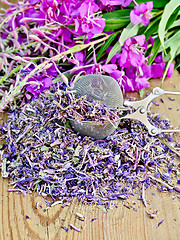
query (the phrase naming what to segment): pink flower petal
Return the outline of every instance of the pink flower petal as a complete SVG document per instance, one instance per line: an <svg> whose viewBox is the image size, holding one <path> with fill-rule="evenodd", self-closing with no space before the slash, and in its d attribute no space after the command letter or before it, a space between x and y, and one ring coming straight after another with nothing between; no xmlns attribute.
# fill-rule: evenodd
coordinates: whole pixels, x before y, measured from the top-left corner
<svg viewBox="0 0 180 240"><path fill-rule="evenodd" d="M121 57L119 59L119 65L122 66L127 62L127 56L128 58L127 52L124 48L122 51Z"/></svg>
<svg viewBox="0 0 180 240"><path fill-rule="evenodd" d="M153 1L148 2L146 4L148 12L149 10L150 12L153 8Z"/></svg>
<svg viewBox="0 0 180 240"><path fill-rule="evenodd" d="M115 64L106 64L102 66L101 65L102 70L108 73L113 73L116 69L117 71L117 65Z"/></svg>
<svg viewBox="0 0 180 240"><path fill-rule="evenodd" d="M129 52L129 55L132 66L137 67L141 66L143 63L145 59L146 58L142 55L135 52L131 52L133 51Z"/></svg>
<svg viewBox="0 0 180 240"><path fill-rule="evenodd" d="M147 7L145 3L141 3L143 4L140 4L134 7L134 10L135 14L139 15L145 13L147 11Z"/></svg>
<svg viewBox="0 0 180 240"><path fill-rule="evenodd" d="M150 21L149 18L148 19L146 15L143 15L141 19L142 20L142 24L145 26L147 26L148 25Z"/></svg>
<svg viewBox="0 0 180 240"><path fill-rule="evenodd" d="M136 15L134 10L133 9L130 13L130 19L133 24L137 24L141 23L141 17L137 15Z"/></svg>
<svg viewBox="0 0 180 240"><path fill-rule="evenodd" d="M123 83L124 87L124 88L126 92L130 91L134 91L135 90L133 82L133 80L132 80L127 77L125 79L124 85Z"/></svg>
<svg viewBox="0 0 180 240"><path fill-rule="evenodd" d="M120 4L124 7L126 7L130 4L132 0L124 0L122 1L123 0L119 1L123 3L118 3Z"/></svg>
<svg viewBox="0 0 180 240"><path fill-rule="evenodd" d="M143 46L143 45L145 41L145 35L138 35L132 38L135 39L137 43L141 46Z"/></svg>
<svg viewBox="0 0 180 240"><path fill-rule="evenodd" d="M165 66L165 63L161 62L163 63L152 64L151 67L151 78L161 78L163 75L164 70Z"/></svg>
<svg viewBox="0 0 180 240"><path fill-rule="evenodd" d="M149 82L145 79L147 78L140 77L136 77L135 82L136 83L135 88L136 91L142 89L146 88L150 86Z"/></svg>
<svg viewBox="0 0 180 240"><path fill-rule="evenodd" d="M168 69L167 73L167 77L170 78L172 75L174 71L174 65L175 64L171 63Z"/></svg>

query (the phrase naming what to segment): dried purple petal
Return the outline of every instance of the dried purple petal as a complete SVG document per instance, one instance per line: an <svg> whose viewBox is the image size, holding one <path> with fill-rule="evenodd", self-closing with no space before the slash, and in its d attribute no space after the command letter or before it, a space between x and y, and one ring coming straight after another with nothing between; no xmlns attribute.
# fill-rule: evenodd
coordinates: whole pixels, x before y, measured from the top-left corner
<svg viewBox="0 0 180 240"><path fill-rule="evenodd" d="M158 227L165 221L163 220L158 223Z"/></svg>
<svg viewBox="0 0 180 240"><path fill-rule="evenodd" d="M67 232L68 232L68 228L64 226L61 226L61 228L62 228Z"/></svg>
<svg viewBox="0 0 180 240"><path fill-rule="evenodd" d="M173 189L178 192L180 193L180 187L179 186L175 186Z"/></svg>
<svg viewBox="0 0 180 240"><path fill-rule="evenodd" d="M110 207L109 203L109 199L125 199L136 194L140 191L143 183L144 188L144 192L150 185L154 185L161 190L176 190L170 185L170 181L174 180L178 173L180 166L174 162L175 154L156 137L149 136L144 126L139 122L128 120L124 121L116 131L105 139L96 141L87 136L83 137L73 131L68 123L67 114L71 114L74 117L80 120L84 110L89 107L95 110L92 116L89 109L86 117L94 117L101 121L96 112L100 110L102 117L105 110L105 106L96 105L96 109L84 98L77 100L67 88L63 86L59 87L58 92L54 90L40 95L39 99L34 99L22 108L9 112L7 122L0 131L1 131L6 143L0 153L4 162L4 167L10 179L10 184L15 188L10 191L19 191L24 193L36 191L44 197L51 196L52 201L46 201L48 206L53 206L58 203L62 203L62 207L68 206L73 197L77 197L79 201L87 203L95 203L98 205L105 205L104 212ZM151 114L149 118L154 125L165 128L169 127L169 121L160 119L160 114L156 115ZM174 139L168 134L162 134L162 138L170 139L175 144ZM81 216L78 220L85 220ZM142 197L143 200L145 204L145 197Z"/></svg>
<svg viewBox="0 0 180 240"><path fill-rule="evenodd" d="M176 100L170 97L167 98L171 101L175 101Z"/></svg>
<svg viewBox="0 0 180 240"><path fill-rule="evenodd" d="M81 230L73 225L74 224L70 224L70 227L76 231L81 232Z"/></svg>

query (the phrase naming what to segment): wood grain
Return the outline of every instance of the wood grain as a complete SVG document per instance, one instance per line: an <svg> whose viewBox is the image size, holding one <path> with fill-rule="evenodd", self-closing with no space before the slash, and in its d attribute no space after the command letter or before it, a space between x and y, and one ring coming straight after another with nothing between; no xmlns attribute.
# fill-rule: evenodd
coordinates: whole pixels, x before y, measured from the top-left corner
<svg viewBox="0 0 180 240"><path fill-rule="evenodd" d="M120 200L111 202L112 206L108 212L101 209L94 205L87 205L79 203L76 199L69 206L62 208L60 204L50 208L46 209L45 199L35 194L29 194L25 196L16 192L8 192L8 180L0 177L0 240L89 240L157 240L161 239L166 240L180 240L180 203L177 197L169 193L160 193L151 187L145 193L148 204L147 208L144 207L141 201L137 200L137 196L125 202ZM170 101L167 96L162 96L165 103L158 106L153 106L152 110L156 112L162 112L165 117L169 118L174 126L180 127L180 111L176 111L180 106L180 96L176 96L176 101ZM166 90L180 90L180 77L176 71L172 78L164 82L163 87ZM150 219L146 211L152 211L158 210L156 219ZM160 86L161 80L151 80L151 86L149 91L156 86ZM80 213L85 217L85 221L78 220L76 216L76 212ZM7 115L2 113L0 123L6 123ZM81 230L81 233L77 232L68 226L72 224ZM69 231L67 233L61 226L68 227ZM138 95L130 92L129 96ZM0 3L1 7L7 7L7 6ZM163 220L162 225L157 224ZM180 136L176 140L180 142ZM125 205L130 206L130 209L124 206ZM11 0L11 2L16 2L16 0Z"/></svg>

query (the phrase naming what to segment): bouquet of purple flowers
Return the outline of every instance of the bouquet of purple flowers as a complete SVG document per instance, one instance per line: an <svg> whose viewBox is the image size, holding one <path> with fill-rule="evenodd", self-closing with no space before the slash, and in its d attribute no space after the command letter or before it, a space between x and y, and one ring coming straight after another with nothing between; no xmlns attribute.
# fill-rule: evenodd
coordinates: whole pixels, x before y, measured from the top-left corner
<svg viewBox="0 0 180 240"><path fill-rule="evenodd" d="M2 3L9 4L9 9L1 9L0 22L0 112L14 104L22 104L29 101L33 97L38 97L41 92L48 89L54 84L63 82L70 87L74 80L86 74L97 74L108 75L116 79L121 88L125 92L142 90L149 86L148 79L159 78L171 77L174 69L178 67L180 62L178 55L180 52L180 31L179 27L180 23L180 2L177 0L166 0L145 2L141 0L93 0L20 0L15 4L10 3L5 0Z"/></svg>

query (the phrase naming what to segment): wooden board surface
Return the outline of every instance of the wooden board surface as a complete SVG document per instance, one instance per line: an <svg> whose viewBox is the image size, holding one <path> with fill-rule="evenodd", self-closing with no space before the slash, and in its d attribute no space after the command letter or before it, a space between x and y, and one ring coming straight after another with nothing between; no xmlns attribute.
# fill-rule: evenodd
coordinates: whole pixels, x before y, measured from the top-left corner
<svg viewBox="0 0 180 240"><path fill-rule="evenodd" d="M180 201L174 194L166 193L160 193L151 187L145 193L148 204L147 208L144 207L141 201L137 200L138 196L125 202L121 200L111 202L112 206L107 212L100 208L94 205L88 205L80 204L75 198L72 204L63 208L59 204L48 209L45 203L44 198L35 194L23 196L24 195L14 192L8 192L8 180L0 178L0 240L33 240L37 239L48 240L62 240L66 239L71 240L109 240L107 239L116 240L120 239L123 240L146 240L157 240L161 239L166 240L180 240ZM167 96L163 96L165 103L153 107L153 111L159 112L163 112L164 116L170 119L174 126L180 127L180 111L176 111L180 106L180 96L176 96L176 101L170 101ZM166 90L172 90L176 91L180 90L180 77L176 71L172 78L164 82L163 87ZM148 217L147 211L157 211L158 211L157 217L153 220ZM151 80L151 87L149 91L155 86L160 86L160 80ZM70 223L82 230L80 233L74 230L69 228ZM77 220L76 211L85 217L84 221ZM2 115L1 123L6 121L6 114ZM66 232L61 226L68 227L70 231ZM124 206L124 204L131 206L130 209ZM179 136L176 141L180 141ZM157 224L163 220L162 224Z"/></svg>

